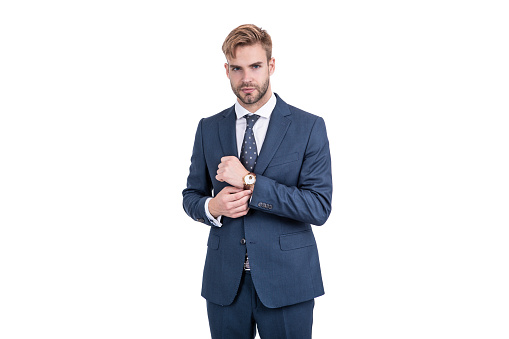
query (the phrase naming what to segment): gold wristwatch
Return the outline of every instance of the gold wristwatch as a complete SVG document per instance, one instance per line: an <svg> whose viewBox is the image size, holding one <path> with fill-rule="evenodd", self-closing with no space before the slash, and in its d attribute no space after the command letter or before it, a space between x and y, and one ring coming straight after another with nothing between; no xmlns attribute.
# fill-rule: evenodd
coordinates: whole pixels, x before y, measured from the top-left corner
<svg viewBox="0 0 509 339"><path fill-rule="evenodd" d="M254 185L256 181L256 176L255 174L250 172L251 173L249 173L243 177L244 187L245 190L252 190L254 189Z"/></svg>

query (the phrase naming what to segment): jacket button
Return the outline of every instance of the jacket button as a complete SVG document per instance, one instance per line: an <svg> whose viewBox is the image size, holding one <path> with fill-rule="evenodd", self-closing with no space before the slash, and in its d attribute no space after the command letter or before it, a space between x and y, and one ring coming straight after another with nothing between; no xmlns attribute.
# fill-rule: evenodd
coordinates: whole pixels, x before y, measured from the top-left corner
<svg viewBox="0 0 509 339"><path fill-rule="evenodd" d="M246 241L243 237L240 241L241 244L244 245L246 244Z"/></svg>

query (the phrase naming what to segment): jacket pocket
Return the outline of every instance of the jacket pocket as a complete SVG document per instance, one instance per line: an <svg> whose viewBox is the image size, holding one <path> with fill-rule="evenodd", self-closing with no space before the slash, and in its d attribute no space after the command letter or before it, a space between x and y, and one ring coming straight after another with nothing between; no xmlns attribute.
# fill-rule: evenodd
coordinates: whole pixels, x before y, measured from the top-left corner
<svg viewBox="0 0 509 339"><path fill-rule="evenodd" d="M298 159L298 152L297 152L286 155L276 157L271 160L268 166L269 167L271 167L285 164L299 160Z"/></svg>
<svg viewBox="0 0 509 339"><path fill-rule="evenodd" d="M315 239L313 234L311 230L306 230L304 231L282 235L280 237L280 246L281 250L285 251L292 250L300 248L312 246L316 245Z"/></svg>
<svg viewBox="0 0 509 339"><path fill-rule="evenodd" d="M220 237L216 235L212 234L210 234L208 240L207 245L209 249L217 250L219 246L219 243Z"/></svg>

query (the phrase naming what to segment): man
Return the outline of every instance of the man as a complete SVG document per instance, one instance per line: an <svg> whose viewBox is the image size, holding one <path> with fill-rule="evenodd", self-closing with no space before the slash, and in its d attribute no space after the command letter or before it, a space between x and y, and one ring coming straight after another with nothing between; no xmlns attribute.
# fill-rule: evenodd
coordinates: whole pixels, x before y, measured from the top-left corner
<svg viewBox="0 0 509 339"><path fill-rule="evenodd" d="M200 121L196 134L187 186L183 193L183 205L187 214L195 220L210 226L207 254L203 276L202 295L207 301L207 308L212 338L254 338L257 326L261 338L311 338L312 318L315 298L324 293L316 244L310 225L323 225L331 212L332 185L330 155L324 120L287 104L277 95L272 93L270 79L275 69L275 59L271 56L272 42L267 32L253 25L242 25L232 31L222 45L227 61L225 68L233 91L237 97L235 105L215 115Z"/></svg>

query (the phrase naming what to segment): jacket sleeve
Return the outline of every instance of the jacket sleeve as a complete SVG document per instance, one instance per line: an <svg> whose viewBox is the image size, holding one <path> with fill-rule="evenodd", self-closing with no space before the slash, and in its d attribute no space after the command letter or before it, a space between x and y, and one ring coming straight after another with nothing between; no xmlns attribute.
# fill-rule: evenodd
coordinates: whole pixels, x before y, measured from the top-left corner
<svg viewBox="0 0 509 339"><path fill-rule="evenodd" d="M211 226L213 225L208 218L205 211L205 201L212 196L212 186L205 159L203 145L203 136L202 132L203 118L199 124L197 130L191 159L191 163L187 180L187 187L183 191L183 208L188 215L195 220Z"/></svg>
<svg viewBox="0 0 509 339"><path fill-rule="evenodd" d="M325 124L323 118L318 118L311 131L305 152L297 186L290 187L279 183L272 179L258 174L249 207L255 209L314 225L323 225L329 217L331 211L332 189L331 158Z"/></svg>

